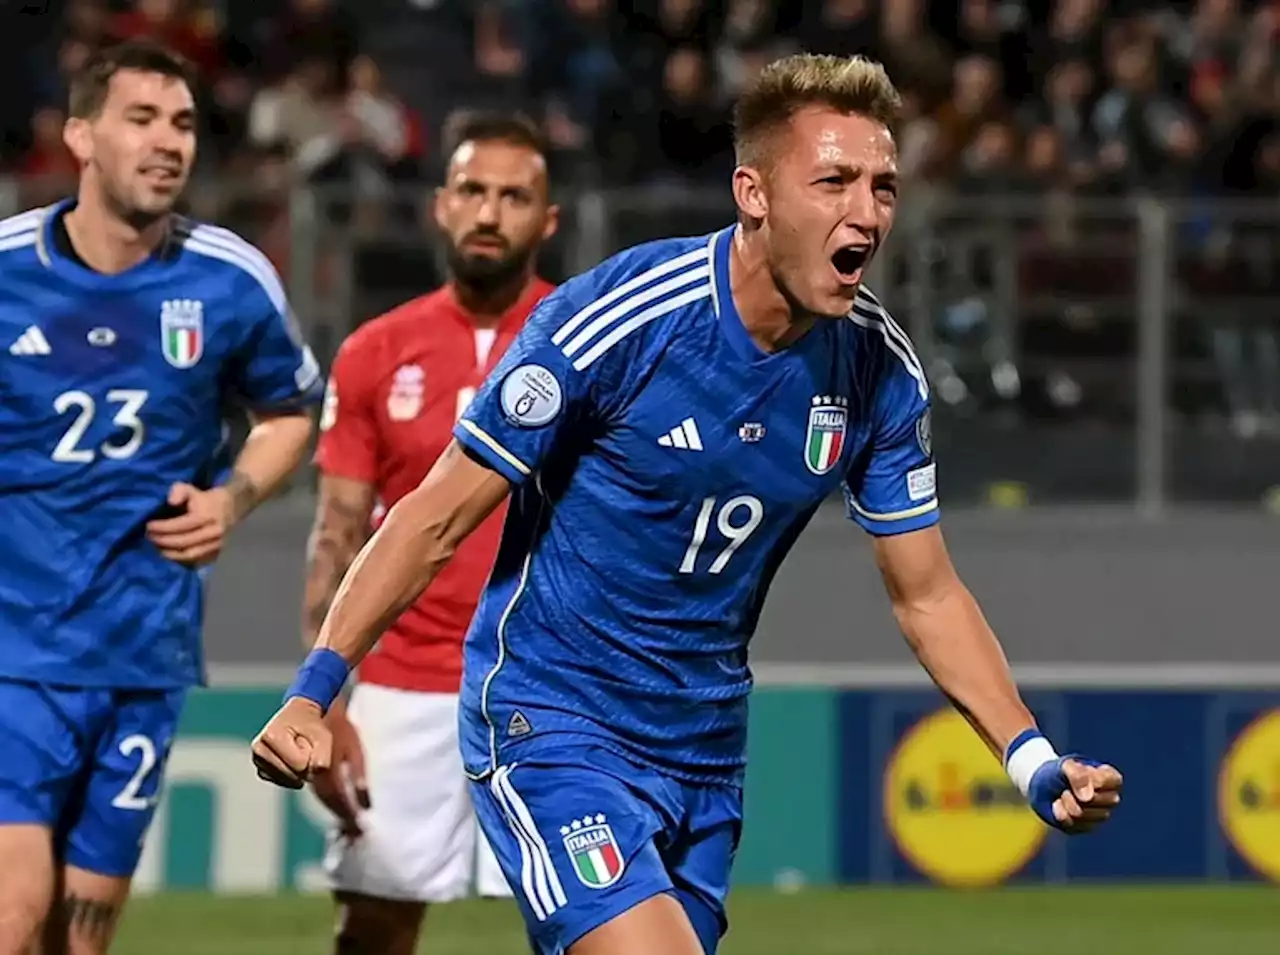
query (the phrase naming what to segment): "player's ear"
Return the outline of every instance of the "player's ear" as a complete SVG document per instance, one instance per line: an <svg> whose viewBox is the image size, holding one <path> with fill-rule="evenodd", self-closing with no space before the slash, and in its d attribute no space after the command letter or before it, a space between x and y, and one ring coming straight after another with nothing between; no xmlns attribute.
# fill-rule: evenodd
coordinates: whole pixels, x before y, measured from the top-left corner
<svg viewBox="0 0 1280 955"><path fill-rule="evenodd" d="M435 225L442 230L445 230L445 212L444 207L445 189L438 187L434 190L431 202L431 217Z"/></svg>
<svg viewBox="0 0 1280 955"><path fill-rule="evenodd" d="M64 143L78 162L83 164L90 160L92 152L92 146L88 121L82 118L72 117L67 120L64 126L63 135Z"/></svg>
<svg viewBox="0 0 1280 955"><path fill-rule="evenodd" d="M547 207L544 225L542 233L542 240L546 241L552 238L558 230L560 221L560 209L559 205L553 204Z"/></svg>
<svg viewBox="0 0 1280 955"><path fill-rule="evenodd" d="M738 166L734 171L732 181L732 190L736 204L743 214L752 219L761 220L767 217L769 205L764 178L759 170L750 166Z"/></svg>

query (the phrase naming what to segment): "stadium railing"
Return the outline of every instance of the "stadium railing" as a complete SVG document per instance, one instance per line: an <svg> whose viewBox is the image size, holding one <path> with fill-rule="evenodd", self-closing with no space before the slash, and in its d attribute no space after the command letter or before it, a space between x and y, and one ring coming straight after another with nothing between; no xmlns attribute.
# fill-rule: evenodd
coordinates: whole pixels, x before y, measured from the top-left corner
<svg viewBox="0 0 1280 955"><path fill-rule="evenodd" d="M1059 195L961 195L911 186L901 204L894 233L872 268L870 284L911 335L933 384L938 452L946 455L948 496L953 501L1014 506L1030 503L1129 502L1153 518L1181 501L1280 505L1280 338L1280 208L1263 202L1141 196L1089 199ZM285 277L297 312L323 365L358 322L439 284L444 271L429 222L430 188L409 186L375 198L329 187L273 191L259 183L220 183L193 186L191 211L236 229L263 248ZM670 234L699 234L733 221L732 202L721 185L667 185L623 190L565 192L561 231L541 256L542 271L560 281L628 245ZM20 209L25 190L0 180L0 211Z"/></svg>

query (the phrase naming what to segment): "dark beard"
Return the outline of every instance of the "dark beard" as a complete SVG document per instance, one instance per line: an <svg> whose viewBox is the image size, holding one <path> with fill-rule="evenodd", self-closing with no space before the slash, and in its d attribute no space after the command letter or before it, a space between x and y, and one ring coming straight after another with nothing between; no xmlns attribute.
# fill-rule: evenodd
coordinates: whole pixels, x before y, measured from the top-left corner
<svg viewBox="0 0 1280 955"><path fill-rule="evenodd" d="M530 251L513 250L504 256L497 258L462 253L456 247L449 245L446 252L448 267L455 282L482 296L494 293L510 285L524 274L530 258Z"/></svg>

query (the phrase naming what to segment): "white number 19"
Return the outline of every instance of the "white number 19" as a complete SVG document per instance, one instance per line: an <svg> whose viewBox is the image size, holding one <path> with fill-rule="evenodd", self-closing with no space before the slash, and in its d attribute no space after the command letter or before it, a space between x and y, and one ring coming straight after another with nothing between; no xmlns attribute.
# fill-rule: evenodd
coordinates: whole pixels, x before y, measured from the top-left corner
<svg viewBox="0 0 1280 955"><path fill-rule="evenodd" d="M716 511L716 500L714 496L705 498L695 523L693 534L680 567L680 573L694 574L700 549L706 540L713 513L716 513L716 529L728 542L707 570L712 574L721 573L735 552L759 526L764 516L763 503L752 495L743 495L729 499ZM734 516L740 508L747 511L745 520L735 523Z"/></svg>

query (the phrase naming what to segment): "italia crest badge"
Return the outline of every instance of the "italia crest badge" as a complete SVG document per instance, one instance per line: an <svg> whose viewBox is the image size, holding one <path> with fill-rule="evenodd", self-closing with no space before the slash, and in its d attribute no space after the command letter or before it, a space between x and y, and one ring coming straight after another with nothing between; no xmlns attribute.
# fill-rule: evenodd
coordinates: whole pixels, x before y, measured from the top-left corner
<svg viewBox="0 0 1280 955"><path fill-rule="evenodd" d="M808 469L816 475L824 475L833 469L840 460L845 442L848 417L848 401L843 396L814 396L809 414L805 448L805 462Z"/></svg>
<svg viewBox="0 0 1280 955"><path fill-rule="evenodd" d="M197 364L203 353L204 339L203 316L203 304L200 300L168 300L163 302L161 314L161 340L164 357L169 364L180 369L190 368Z"/></svg>
<svg viewBox="0 0 1280 955"><path fill-rule="evenodd" d="M622 854L605 815L597 814L576 819L560 829L564 846L573 864L575 872L582 883L592 889L603 889L615 884L623 873L625 865Z"/></svg>

